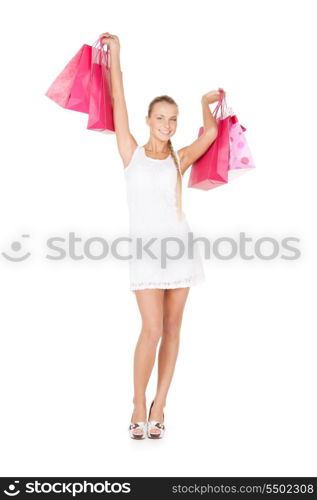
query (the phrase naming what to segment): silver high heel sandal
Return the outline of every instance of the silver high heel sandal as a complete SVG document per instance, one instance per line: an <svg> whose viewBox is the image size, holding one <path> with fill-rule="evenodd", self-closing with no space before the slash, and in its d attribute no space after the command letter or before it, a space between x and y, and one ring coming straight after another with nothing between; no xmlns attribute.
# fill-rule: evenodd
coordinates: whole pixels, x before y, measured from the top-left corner
<svg viewBox="0 0 317 500"><path fill-rule="evenodd" d="M146 436L147 422L143 421L132 422L132 418L131 416L131 421L129 427L129 434L132 439L144 439ZM136 433L135 434L134 429L141 429L142 431L142 433Z"/></svg>
<svg viewBox="0 0 317 500"><path fill-rule="evenodd" d="M146 422L142 421L140 421L133 423L131 422L129 426L129 433L131 438L134 439L144 439L146 436L146 429L147 427ZM135 434L134 429L139 428L142 430L142 433L136 433Z"/></svg>
<svg viewBox="0 0 317 500"><path fill-rule="evenodd" d="M153 439L158 439L163 438L165 431L165 426L163 422L160 422L155 420L150 420L150 415L152 407L154 403L154 400L153 400L150 407L148 421L147 430L147 434L148 438ZM160 429L160 432L153 432L153 429ZM163 413L163 420L164 422L164 411Z"/></svg>

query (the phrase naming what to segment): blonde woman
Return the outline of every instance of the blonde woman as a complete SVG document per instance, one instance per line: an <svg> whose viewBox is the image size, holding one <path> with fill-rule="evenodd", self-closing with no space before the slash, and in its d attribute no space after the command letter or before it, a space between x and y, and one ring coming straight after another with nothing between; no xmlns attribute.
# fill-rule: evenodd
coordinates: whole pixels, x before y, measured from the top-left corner
<svg viewBox="0 0 317 500"><path fill-rule="evenodd" d="M100 35L110 51L111 82L114 119L118 149L123 163L130 219L130 238L133 258L129 261L130 279L130 289L135 295L142 321L142 329L134 352L134 407L128 433L132 439L162 438L165 432L164 409L178 354L182 317L190 287L205 280L201 259L195 245L191 259L187 253L190 228L183 212L181 200L182 176L192 163L206 151L217 136L217 124L208 106L220 99L220 91L210 91L201 98L204 133L191 144L177 151L173 149L171 139L177 128L178 106L172 98L166 95L156 97L149 105L146 121L151 135L145 145L139 146L130 131L120 63L120 43L117 36L107 32ZM146 389L155 361L159 340L157 389L150 408L147 420ZM143 249L148 244L151 251L137 254L137 239L141 240Z"/></svg>

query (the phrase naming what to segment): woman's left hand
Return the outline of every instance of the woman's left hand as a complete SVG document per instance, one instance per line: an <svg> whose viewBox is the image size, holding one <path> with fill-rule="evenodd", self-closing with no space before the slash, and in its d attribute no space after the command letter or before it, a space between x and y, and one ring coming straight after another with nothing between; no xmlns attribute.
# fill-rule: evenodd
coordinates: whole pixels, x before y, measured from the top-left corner
<svg viewBox="0 0 317 500"><path fill-rule="evenodd" d="M202 96L202 101L206 101L209 104L219 101L222 95L225 95L224 89L220 88L218 90L214 90L207 93ZM221 90L222 92L222 93L220 92Z"/></svg>
<svg viewBox="0 0 317 500"><path fill-rule="evenodd" d="M110 32L105 32L100 35L99 38L101 41L102 46L105 45L106 45L109 47L110 51L115 51L117 48L119 51L120 47L120 42L118 36L108 33Z"/></svg>

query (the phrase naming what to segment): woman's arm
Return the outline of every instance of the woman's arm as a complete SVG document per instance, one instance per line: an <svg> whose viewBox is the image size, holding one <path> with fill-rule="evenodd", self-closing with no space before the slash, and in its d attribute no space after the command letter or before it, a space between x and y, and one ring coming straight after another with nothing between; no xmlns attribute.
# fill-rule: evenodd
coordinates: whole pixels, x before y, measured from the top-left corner
<svg viewBox="0 0 317 500"><path fill-rule="evenodd" d="M210 110L209 105L210 104L219 100L220 96L220 91L212 91L202 96L201 100L203 115L203 123L204 133L191 144L183 148L178 151L181 165L181 170L182 174L201 156L202 156L214 141L216 138L218 133L217 122Z"/></svg>
<svg viewBox="0 0 317 500"><path fill-rule="evenodd" d="M130 132L127 108L125 99L121 67L120 66L120 45L118 37L107 32L99 36L104 37L101 44L107 44L110 50L110 69L113 104L113 116L116 136L119 152L125 167L129 164L133 153L137 146L137 142Z"/></svg>

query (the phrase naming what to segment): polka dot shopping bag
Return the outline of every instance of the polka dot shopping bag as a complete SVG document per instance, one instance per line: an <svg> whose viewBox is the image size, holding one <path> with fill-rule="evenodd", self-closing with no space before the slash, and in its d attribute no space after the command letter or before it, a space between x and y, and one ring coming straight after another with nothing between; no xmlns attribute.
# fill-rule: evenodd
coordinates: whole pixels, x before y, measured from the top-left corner
<svg viewBox="0 0 317 500"><path fill-rule="evenodd" d="M229 167L228 176L229 180L233 179L243 173L255 168L255 166L244 132L247 130L239 122L236 115L232 114L230 117L229 136Z"/></svg>

